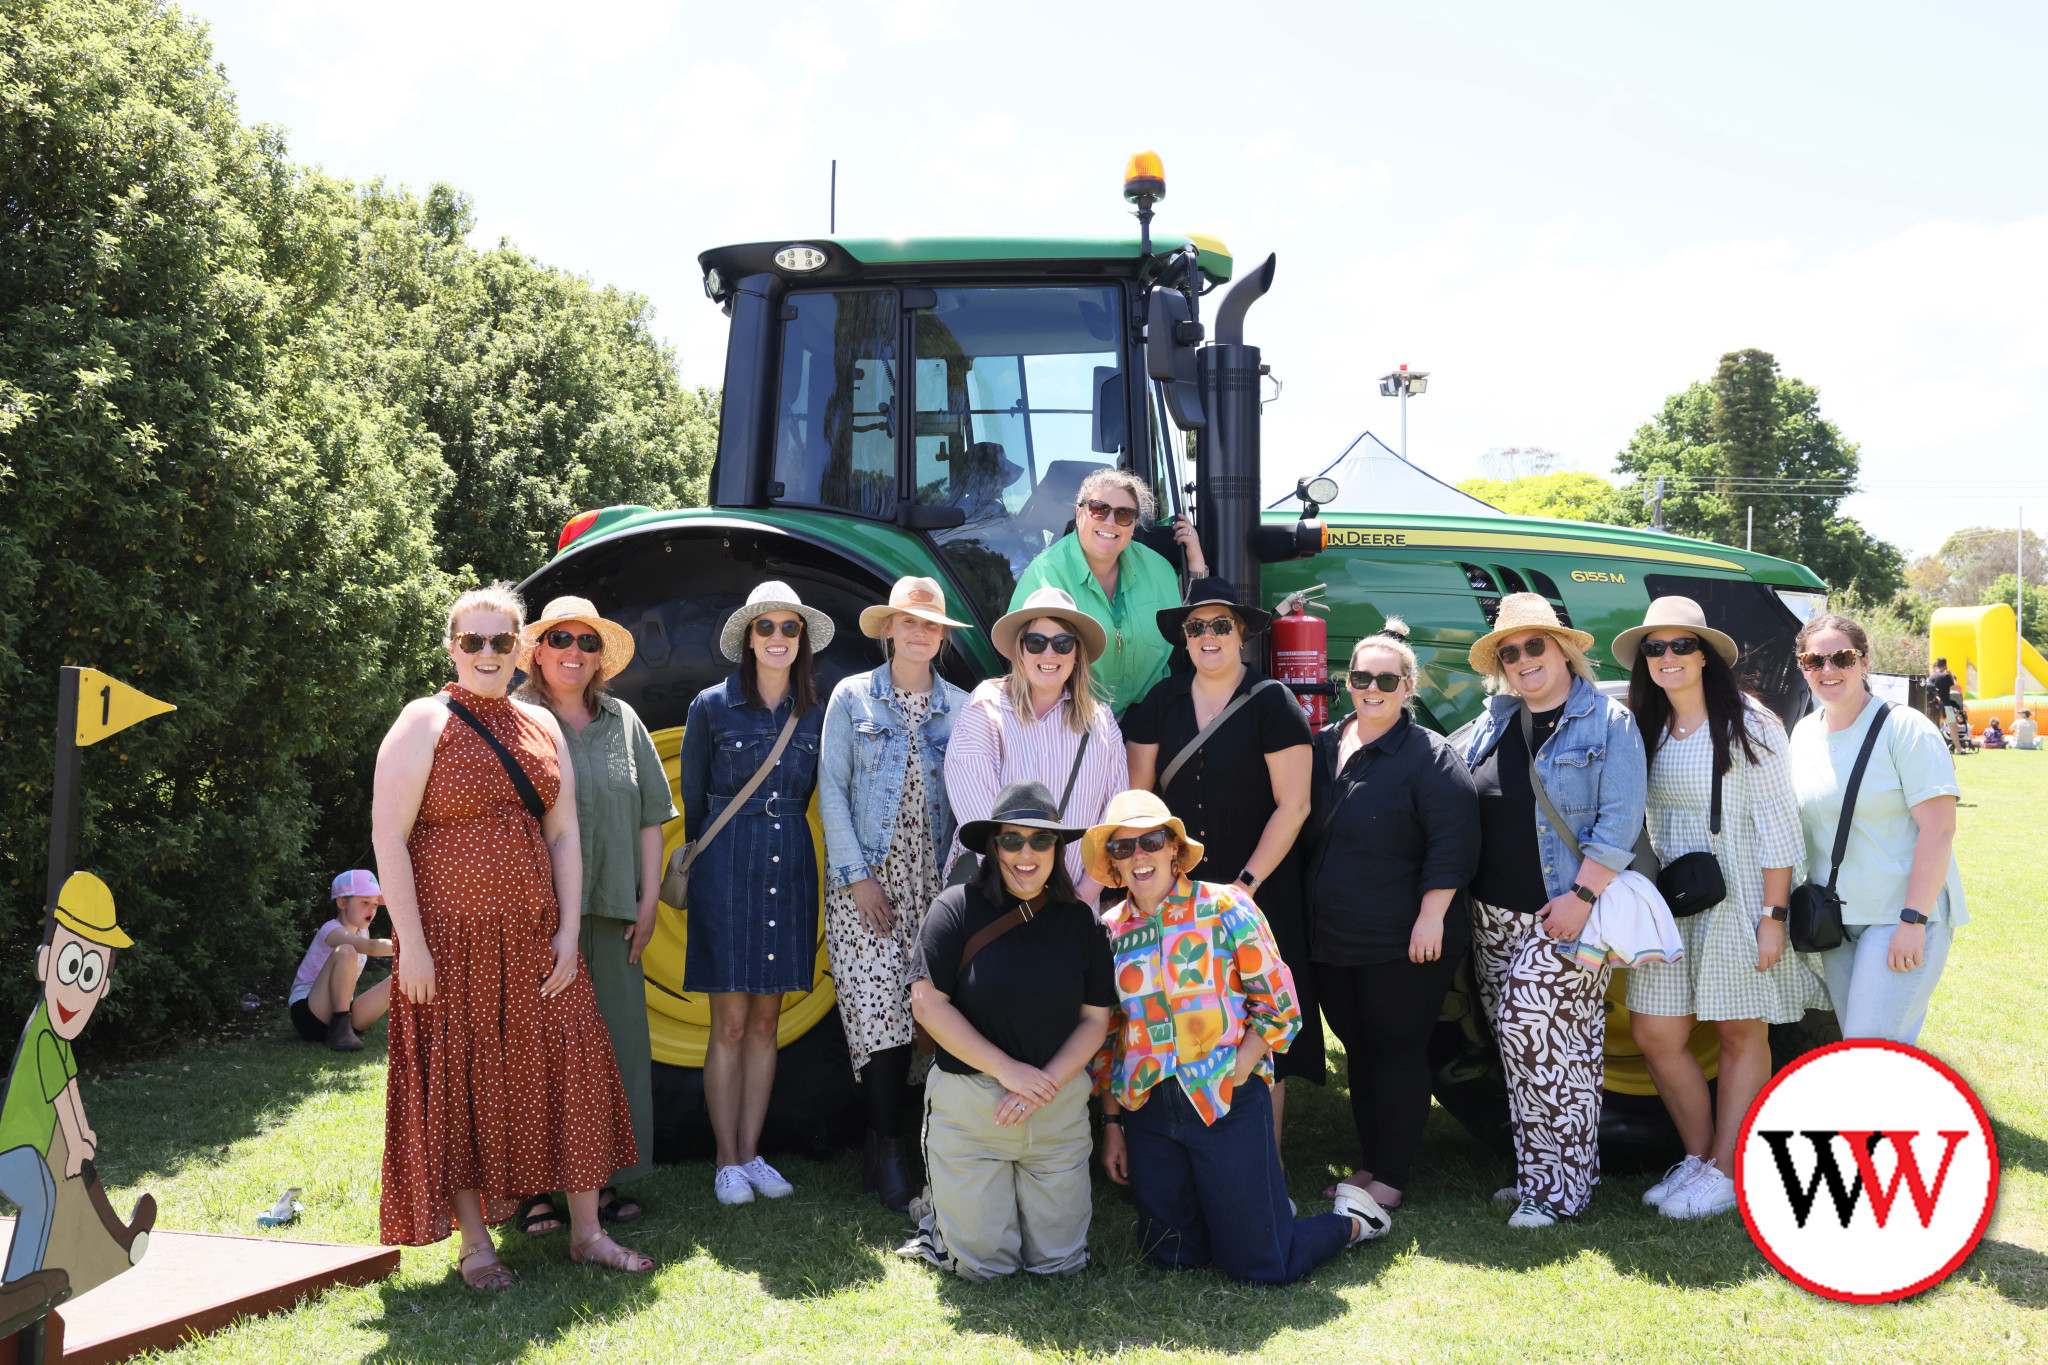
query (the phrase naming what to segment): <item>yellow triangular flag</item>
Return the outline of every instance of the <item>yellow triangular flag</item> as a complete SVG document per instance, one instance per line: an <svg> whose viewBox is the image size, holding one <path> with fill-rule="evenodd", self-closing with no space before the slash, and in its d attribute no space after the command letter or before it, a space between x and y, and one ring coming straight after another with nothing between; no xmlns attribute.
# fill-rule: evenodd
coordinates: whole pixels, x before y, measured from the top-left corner
<svg viewBox="0 0 2048 1365"><path fill-rule="evenodd" d="M80 747L89 746L147 718L177 709L174 705L154 698L94 668L80 668L76 741Z"/></svg>

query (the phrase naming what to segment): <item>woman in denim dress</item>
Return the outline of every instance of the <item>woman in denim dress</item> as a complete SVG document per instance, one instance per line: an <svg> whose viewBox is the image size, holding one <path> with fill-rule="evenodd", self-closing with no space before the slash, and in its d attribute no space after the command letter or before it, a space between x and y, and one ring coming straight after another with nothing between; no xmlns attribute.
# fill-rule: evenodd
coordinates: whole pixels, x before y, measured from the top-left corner
<svg viewBox="0 0 2048 1365"><path fill-rule="evenodd" d="M835 633L830 617L803 604L785 583L761 584L723 626L720 647L740 667L723 684L702 690L690 705L679 761L678 790L693 843L765 763L784 724L796 716L793 736L765 781L698 856L689 873L685 990L710 994L712 1021L703 1075L705 1096L717 1147L715 1193L721 1203L738 1204L790 1194L790 1184L758 1155L757 1145L773 1089L782 994L812 989L815 970L818 874L806 809L816 785L823 711L817 695L812 659Z"/></svg>

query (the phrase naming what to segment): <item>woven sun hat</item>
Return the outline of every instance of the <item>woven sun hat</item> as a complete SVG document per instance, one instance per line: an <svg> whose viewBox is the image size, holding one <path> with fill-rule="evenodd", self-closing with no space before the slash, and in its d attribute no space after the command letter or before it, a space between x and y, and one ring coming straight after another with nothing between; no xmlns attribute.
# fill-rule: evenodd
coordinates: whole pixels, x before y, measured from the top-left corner
<svg viewBox="0 0 2048 1365"><path fill-rule="evenodd" d="M1681 629L1694 634L1713 647L1716 653L1732 668L1741 652L1731 636L1706 626L1703 610L1695 600L1680 595L1653 599L1646 612L1643 624L1618 634L1610 647L1612 655L1624 669L1633 670L1638 653L1638 644L1651 632L1662 629Z"/></svg>
<svg viewBox="0 0 2048 1365"><path fill-rule="evenodd" d="M1018 638L1030 621L1042 617L1051 617L1067 623L1080 638L1082 646L1090 663L1100 658L1107 644L1107 635L1103 626L1079 607L1068 593L1058 588L1047 587L1036 590L1026 598L1023 605L999 618L990 631L991 642L1004 658L1014 660Z"/></svg>
<svg viewBox="0 0 2048 1365"><path fill-rule="evenodd" d="M971 624L947 617L944 591L935 580L927 577L905 576L893 584L887 604L867 607L859 615L858 622L861 633L871 638L881 638L890 616L902 613L945 627L966 628Z"/></svg>
<svg viewBox="0 0 2048 1365"><path fill-rule="evenodd" d="M758 585L750 594L745 604L728 617L721 631L720 646L726 658L734 663L741 660L745 633L756 618L777 611L789 611L803 618L807 626L813 654L822 652L834 636L835 627L830 615L801 603L794 590L785 583L771 580Z"/></svg>
<svg viewBox="0 0 2048 1365"><path fill-rule="evenodd" d="M1082 837L1082 857L1086 873L1105 886L1116 884L1111 877L1112 864L1105 846L1119 828L1152 829L1164 826L1173 832L1188 855L1180 870L1184 874L1200 864L1206 846L1188 837L1182 821L1173 815L1162 798L1149 791L1129 790L1114 796L1105 808L1100 822L1089 828Z"/></svg>
<svg viewBox="0 0 2048 1365"><path fill-rule="evenodd" d="M1066 825L1059 816L1058 803L1049 789L1040 783L1025 781L1008 784L997 796L990 818L968 822L959 828L959 838L962 846L972 852L981 852L990 838L1007 825L1050 831L1060 836L1063 843L1082 837L1086 832L1085 827Z"/></svg>
<svg viewBox="0 0 2048 1365"><path fill-rule="evenodd" d="M635 655L635 643L631 632L624 627L601 616L590 599L574 596L562 596L549 602L540 618L527 626L521 635L523 650L520 666L530 671L531 652L539 646L545 633L560 626L582 624L590 626L604 642L599 665L602 678L609 679L623 670Z"/></svg>
<svg viewBox="0 0 2048 1365"><path fill-rule="evenodd" d="M1159 610L1155 616L1158 627L1170 643L1177 647L1187 643L1182 624L1195 608L1208 606L1227 606L1242 620L1246 634L1256 635L1264 631L1271 622L1272 613L1258 608L1241 605L1235 587L1229 580L1219 577L1206 577L1194 580L1189 584L1184 602L1177 606Z"/></svg>
<svg viewBox="0 0 2048 1365"><path fill-rule="evenodd" d="M1593 635L1563 624L1549 601L1537 593L1513 593L1501 599L1492 630L1474 643L1469 650L1468 659L1473 670L1482 675L1492 675L1496 670L1496 652L1500 641L1509 635L1540 629L1562 640L1570 640L1582 651L1590 649L1595 641Z"/></svg>

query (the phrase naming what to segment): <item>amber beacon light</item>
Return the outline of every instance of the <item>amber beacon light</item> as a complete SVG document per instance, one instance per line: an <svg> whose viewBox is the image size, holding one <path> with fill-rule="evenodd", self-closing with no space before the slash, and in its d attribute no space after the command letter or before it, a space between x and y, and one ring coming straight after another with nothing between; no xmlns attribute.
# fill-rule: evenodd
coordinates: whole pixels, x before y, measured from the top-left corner
<svg viewBox="0 0 2048 1365"><path fill-rule="evenodd" d="M1156 152L1142 151L1132 155L1127 165L1124 182L1124 197L1129 202L1149 208L1147 201L1164 200L1166 189L1162 160Z"/></svg>

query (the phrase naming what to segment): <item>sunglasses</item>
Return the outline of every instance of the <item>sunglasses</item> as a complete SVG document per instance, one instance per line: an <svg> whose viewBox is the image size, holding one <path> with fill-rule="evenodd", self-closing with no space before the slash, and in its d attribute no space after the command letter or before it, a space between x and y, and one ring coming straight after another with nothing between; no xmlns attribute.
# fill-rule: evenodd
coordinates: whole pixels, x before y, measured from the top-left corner
<svg viewBox="0 0 2048 1365"><path fill-rule="evenodd" d="M1384 693L1393 694L1404 680L1403 675L1389 672L1378 672L1350 671L1349 676L1349 684L1352 689L1360 691L1369 691L1375 688Z"/></svg>
<svg viewBox="0 0 2048 1365"><path fill-rule="evenodd" d="M472 632L464 632L455 637L456 646L464 653L472 656L480 653L488 644L497 655L511 655L517 643L517 637L509 632L485 636Z"/></svg>
<svg viewBox="0 0 2048 1365"><path fill-rule="evenodd" d="M1189 618L1183 621L1183 632L1186 638L1192 641L1200 639L1205 633L1217 636L1229 636L1235 631L1235 622L1232 617L1226 615L1202 620Z"/></svg>
<svg viewBox="0 0 2048 1365"><path fill-rule="evenodd" d="M1816 672L1831 663L1837 670L1850 669L1863 656L1862 651L1852 648L1846 648L1829 653L1802 652L1797 655L1798 664L1804 672Z"/></svg>
<svg viewBox="0 0 2048 1365"><path fill-rule="evenodd" d="M760 637L767 638L775 635L778 623L764 618L757 618L753 625L754 633ZM784 637L794 639L799 635L803 628L803 621L781 621L779 630Z"/></svg>
<svg viewBox="0 0 2048 1365"><path fill-rule="evenodd" d="M1514 645L1503 645L1497 648L1497 658L1503 665L1512 665L1525 656L1532 659L1543 657L1547 647L1547 639L1539 636L1520 646Z"/></svg>
<svg viewBox="0 0 2048 1365"><path fill-rule="evenodd" d="M1028 845L1033 851L1046 852L1055 847L1059 840L1054 832L1040 830L1027 835L1014 831L999 832L995 837L995 842L1002 851L1014 854L1022 851Z"/></svg>
<svg viewBox="0 0 2048 1365"><path fill-rule="evenodd" d="M579 634L560 629L547 631L542 638L544 643L555 649L564 650L574 646L584 653L600 653L603 648L603 641L599 635L592 633Z"/></svg>
<svg viewBox="0 0 2048 1365"><path fill-rule="evenodd" d="M1677 656L1689 656L1701 650L1701 641L1695 637L1684 637L1673 641L1644 640L1639 643L1639 652L1646 657L1654 659L1663 657L1668 652Z"/></svg>
<svg viewBox="0 0 2048 1365"><path fill-rule="evenodd" d="M1156 853L1165 848L1170 832L1162 827L1132 838L1110 839L1104 845L1109 856L1116 861L1128 861L1139 850L1149 853Z"/></svg>
<svg viewBox="0 0 2048 1365"><path fill-rule="evenodd" d="M1077 509L1087 511L1096 521L1113 520L1118 527L1130 527L1138 516L1137 508L1115 506L1100 500L1089 500L1077 504Z"/></svg>
<svg viewBox="0 0 2048 1365"><path fill-rule="evenodd" d="M1079 637L1068 632L1049 636L1041 633L1033 632L1021 635L1019 642L1024 652L1031 654L1042 654L1049 648L1056 654L1062 656L1072 654L1078 645Z"/></svg>

